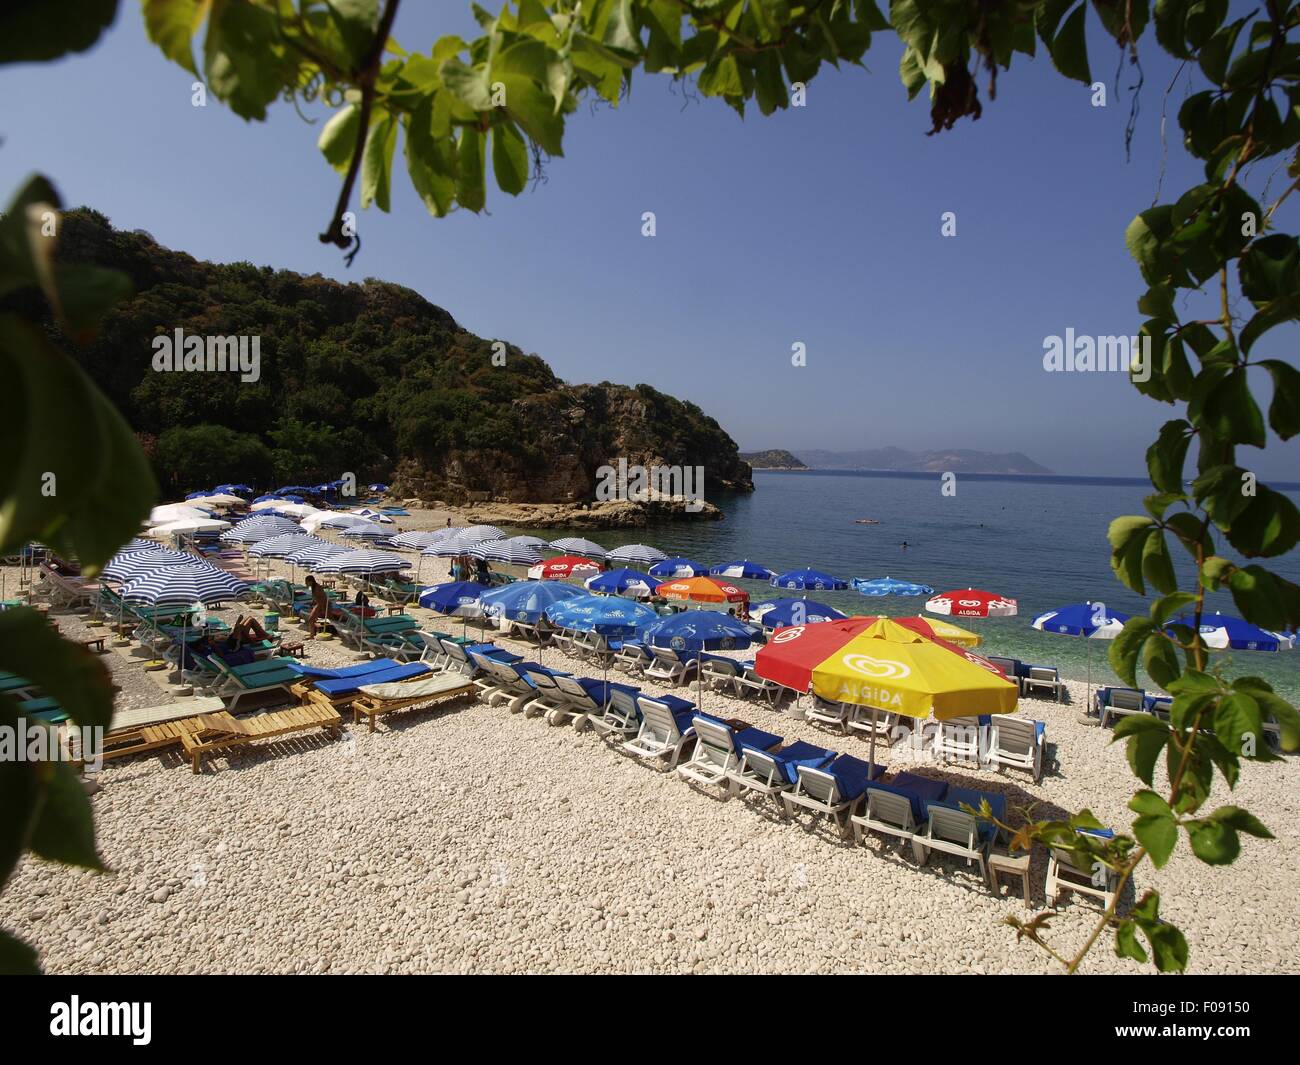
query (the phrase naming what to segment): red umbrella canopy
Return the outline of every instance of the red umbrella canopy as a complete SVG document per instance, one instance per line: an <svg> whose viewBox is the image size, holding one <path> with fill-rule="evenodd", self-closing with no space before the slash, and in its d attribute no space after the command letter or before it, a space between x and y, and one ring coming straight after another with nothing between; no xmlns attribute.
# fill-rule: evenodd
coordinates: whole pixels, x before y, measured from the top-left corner
<svg viewBox="0 0 1300 1065"><path fill-rule="evenodd" d="M979 589L968 588L941 593L928 600L925 605L926 610L936 614L966 617L985 617L1014 616L1019 608L1015 599Z"/></svg>
<svg viewBox="0 0 1300 1065"><path fill-rule="evenodd" d="M903 626L903 619L881 619L874 617L855 617L850 619L777 629L764 647L757 652L754 669L759 675L800 692L808 691L814 670L856 637L881 621ZM1005 677L1003 671L987 659L968 649L919 632L915 626L908 625L902 627L999 677Z"/></svg>
<svg viewBox="0 0 1300 1065"><path fill-rule="evenodd" d="M578 556L560 556L546 560L531 567L528 572L529 577L535 579L562 579L567 577L600 572L600 564Z"/></svg>

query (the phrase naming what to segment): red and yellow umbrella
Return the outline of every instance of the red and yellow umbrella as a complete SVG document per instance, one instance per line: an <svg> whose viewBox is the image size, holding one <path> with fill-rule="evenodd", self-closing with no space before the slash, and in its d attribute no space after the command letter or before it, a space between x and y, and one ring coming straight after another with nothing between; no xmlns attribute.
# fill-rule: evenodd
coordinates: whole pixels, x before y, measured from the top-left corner
<svg viewBox="0 0 1300 1065"><path fill-rule="evenodd" d="M964 617L989 617L1014 616L1018 610L1018 604L1015 599L979 589L969 588L941 593L927 600L924 608L931 613Z"/></svg>
<svg viewBox="0 0 1300 1065"><path fill-rule="evenodd" d="M891 620L902 627L910 629L923 636L937 639L962 647L979 647L984 638L978 634L939 619L916 616L889 618L882 616L856 616L847 620L858 625L857 631L862 631L878 620Z"/></svg>
<svg viewBox="0 0 1300 1065"><path fill-rule="evenodd" d="M528 576L533 579L561 579L572 576L583 576L600 572L600 564L579 556L560 556L537 563L528 570Z"/></svg>
<svg viewBox="0 0 1300 1065"><path fill-rule="evenodd" d="M1019 692L991 662L970 650L922 634L884 617L863 626L860 619L778 629L756 656L756 673L798 691L810 691L828 700L866 706L919 719L932 715L939 720L970 715L1014 712Z"/></svg>
<svg viewBox="0 0 1300 1065"><path fill-rule="evenodd" d="M717 603L744 602L748 600L748 593L733 585L706 576L665 582L658 585L655 590L655 594L667 599Z"/></svg>

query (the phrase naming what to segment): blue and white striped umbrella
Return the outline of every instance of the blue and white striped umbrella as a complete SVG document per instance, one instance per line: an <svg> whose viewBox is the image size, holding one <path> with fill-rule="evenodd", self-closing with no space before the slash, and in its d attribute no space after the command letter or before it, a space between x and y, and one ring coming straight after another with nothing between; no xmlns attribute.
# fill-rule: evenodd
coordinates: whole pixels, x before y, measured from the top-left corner
<svg viewBox="0 0 1300 1065"><path fill-rule="evenodd" d="M293 521L282 517L266 515L257 515L241 522L221 535L220 539L224 541L251 544L280 535L303 532L302 526Z"/></svg>
<svg viewBox="0 0 1300 1065"><path fill-rule="evenodd" d="M401 556L391 552L380 552L364 550L356 550L330 556L313 564L311 568L317 573L326 574L332 573L361 575L394 572L411 568L411 563Z"/></svg>
<svg viewBox="0 0 1300 1065"><path fill-rule="evenodd" d="M371 522L367 524L351 526L340 531L339 535L345 538L373 541L383 540L387 541L394 533L393 528L384 526L380 524Z"/></svg>
<svg viewBox="0 0 1300 1065"><path fill-rule="evenodd" d="M169 567L142 575L127 583L122 590L122 598L126 601L165 607L189 605L195 603L209 605L236 600L249 592L249 585L228 572L206 563L198 562L192 565Z"/></svg>
<svg viewBox="0 0 1300 1065"><path fill-rule="evenodd" d="M127 582L138 577L158 570L195 563L198 559L193 554L156 547L151 551L134 551L127 554L120 553L112 558L101 573L101 578L110 581Z"/></svg>
<svg viewBox="0 0 1300 1065"><path fill-rule="evenodd" d="M487 541L503 540L505 535L491 526L473 526L468 528L459 530L452 536L446 538L424 549L422 554L440 557L453 557L464 554L469 554L473 548Z"/></svg>
<svg viewBox="0 0 1300 1065"><path fill-rule="evenodd" d="M709 571L708 567L687 558L676 557L664 559L654 564L648 571L649 576L663 580L668 579L688 578L707 575Z"/></svg>
<svg viewBox="0 0 1300 1065"><path fill-rule="evenodd" d="M645 568L664 560L668 557L665 553L651 546L642 544L622 545L610 551L605 557L606 562L612 567L620 566Z"/></svg>
<svg viewBox="0 0 1300 1065"><path fill-rule="evenodd" d="M367 518L356 514L346 513L337 513L320 520L317 524L317 528L325 528L337 531L357 527L364 527L373 523Z"/></svg>
<svg viewBox="0 0 1300 1065"><path fill-rule="evenodd" d="M721 576L736 579L770 580L776 572L761 564L748 559L742 559L715 565L708 571L711 576Z"/></svg>
<svg viewBox="0 0 1300 1065"><path fill-rule="evenodd" d="M500 617L527 624L537 624L545 608L562 601L586 596L580 589L560 581L538 580L519 581L482 592L480 599L484 614L493 617Z"/></svg>
<svg viewBox="0 0 1300 1065"><path fill-rule="evenodd" d="M553 548L562 555L574 555L598 560L604 560L608 553L606 548L589 540L578 537L567 537L550 542L549 546Z"/></svg>
<svg viewBox="0 0 1300 1065"><path fill-rule="evenodd" d="M315 545L325 544L329 542L302 532L281 534L259 542L249 548L249 554L257 557L284 558L299 550Z"/></svg>
<svg viewBox="0 0 1300 1065"><path fill-rule="evenodd" d="M770 582L773 586L786 589L803 590L842 590L848 587L848 583L837 577L809 568L805 568L781 574L772 578Z"/></svg>
<svg viewBox="0 0 1300 1065"><path fill-rule="evenodd" d="M296 549L293 553L284 557L286 561L297 566L309 567L325 559L346 553L350 553L351 549L345 546L329 542L322 542Z"/></svg>
<svg viewBox="0 0 1300 1065"><path fill-rule="evenodd" d="M906 596L933 595L934 590L931 586L903 581L887 577L874 579L852 578L851 584L861 595L873 597L895 595Z"/></svg>
<svg viewBox="0 0 1300 1065"><path fill-rule="evenodd" d="M476 546L471 552L475 557L480 557L493 562L523 566L533 566L542 560L535 537L520 536L501 540L486 541ZM540 542L545 546L545 541Z"/></svg>
<svg viewBox="0 0 1300 1065"><path fill-rule="evenodd" d="M412 550L419 550L440 542L445 539L455 531L451 529L441 529L430 531L415 531L398 534L391 539L394 547Z"/></svg>
<svg viewBox="0 0 1300 1065"><path fill-rule="evenodd" d="M628 568L622 568L598 574L585 580L584 585L589 591L618 595L631 595L637 597L650 597L659 582L647 574Z"/></svg>

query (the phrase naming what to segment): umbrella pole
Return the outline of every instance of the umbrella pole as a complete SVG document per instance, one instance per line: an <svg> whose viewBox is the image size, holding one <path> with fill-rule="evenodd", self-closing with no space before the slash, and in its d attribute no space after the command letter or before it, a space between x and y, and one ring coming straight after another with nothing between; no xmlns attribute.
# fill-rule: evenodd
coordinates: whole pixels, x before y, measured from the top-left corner
<svg viewBox="0 0 1300 1065"><path fill-rule="evenodd" d="M876 748L877 738L878 707L872 706L872 731L868 762L870 766L875 766L874 757Z"/></svg>
<svg viewBox="0 0 1300 1065"><path fill-rule="evenodd" d="M1085 708L1085 714L1090 713L1092 708L1092 691L1091 668L1091 644L1090 639L1087 648L1087 702Z"/></svg>

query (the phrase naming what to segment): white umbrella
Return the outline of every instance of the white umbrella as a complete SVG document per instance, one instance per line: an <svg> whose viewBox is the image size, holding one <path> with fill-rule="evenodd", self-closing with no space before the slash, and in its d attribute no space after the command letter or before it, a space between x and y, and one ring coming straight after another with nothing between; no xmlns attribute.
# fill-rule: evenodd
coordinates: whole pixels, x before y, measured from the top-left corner
<svg viewBox="0 0 1300 1065"><path fill-rule="evenodd" d="M183 518L157 525L148 531L149 536L180 534L189 534L227 529L232 525L229 521L209 518Z"/></svg>

